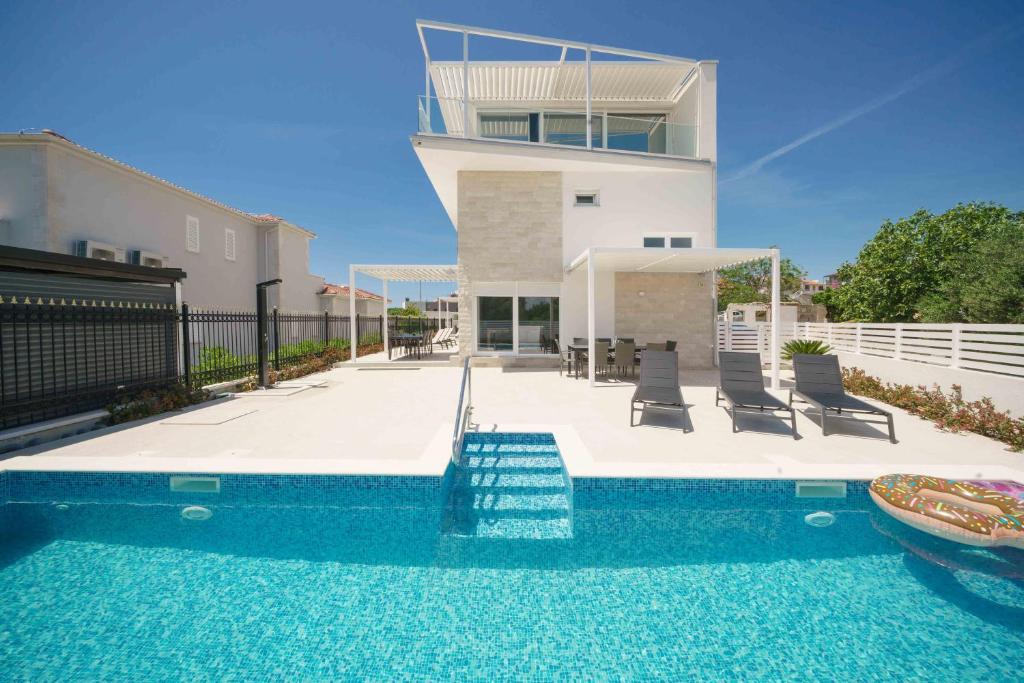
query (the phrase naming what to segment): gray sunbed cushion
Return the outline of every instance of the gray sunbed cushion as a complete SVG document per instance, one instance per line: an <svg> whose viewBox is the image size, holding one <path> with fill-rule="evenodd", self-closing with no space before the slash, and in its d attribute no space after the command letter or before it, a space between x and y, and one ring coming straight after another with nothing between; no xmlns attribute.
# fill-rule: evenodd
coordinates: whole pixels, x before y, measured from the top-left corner
<svg viewBox="0 0 1024 683"><path fill-rule="evenodd" d="M829 354L825 355L795 354L793 358L794 371L796 380L795 392L807 399L814 401L829 409L860 411L888 416L888 411L876 407L858 398L846 394L842 381L842 377L837 356Z"/></svg>
<svg viewBox="0 0 1024 683"><path fill-rule="evenodd" d="M678 356L675 352L655 351L646 350L641 354L641 373L640 380L632 400L636 402L646 402L680 406L684 405L679 383L678 372Z"/></svg>
<svg viewBox="0 0 1024 683"><path fill-rule="evenodd" d="M788 409L786 404L765 390L760 357L759 353L735 352L724 352L719 352L720 393L735 405L750 407Z"/></svg>

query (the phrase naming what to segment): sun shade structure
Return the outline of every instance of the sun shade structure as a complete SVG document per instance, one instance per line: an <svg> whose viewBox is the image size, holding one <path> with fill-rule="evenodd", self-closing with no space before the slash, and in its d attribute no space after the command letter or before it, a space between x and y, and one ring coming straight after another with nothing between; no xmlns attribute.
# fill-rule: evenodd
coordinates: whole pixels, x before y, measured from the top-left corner
<svg viewBox="0 0 1024 683"><path fill-rule="evenodd" d="M520 107L533 103L562 103L566 105L585 105L586 148L591 149L592 122L590 116L594 105L673 105L698 77L700 61L686 58L575 41L418 19L416 24L425 61L424 114L428 119L432 85L449 134L466 137L470 130L471 103L509 103ZM561 48L560 58L548 61L470 61L469 36L501 39L515 42ZM425 29L462 35L462 61L433 61ZM501 130L483 130L484 135L500 134ZM593 59L595 54L604 55L606 59Z"/></svg>
<svg viewBox="0 0 1024 683"><path fill-rule="evenodd" d="M389 346L388 312L387 308L388 294L388 281L417 282L456 282L458 270L457 265L370 265L352 264L349 269L350 313L350 320L354 321L356 317L355 275L359 273L382 280L382 294L384 301L383 328L382 332L385 351ZM357 362L357 340L356 324L350 324L351 343L351 359L353 363Z"/></svg>
<svg viewBox="0 0 1024 683"><path fill-rule="evenodd" d="M587 274L587 310L589 349L589 375L591 386L595 381L596 297L595 290L596 273L604 271L614 272L677 273L707 273L722 268L743 263L767 259L771 260L771 313L773 321L778 321L780 316L780 253L778 249L728 248L705 248L657 249L643 248L591 247L576 257L566 269L567 274L585 267ZM780 389L779 362L779 335L780 325L774 323L771 327L771 380L773 389Z"/></svg>

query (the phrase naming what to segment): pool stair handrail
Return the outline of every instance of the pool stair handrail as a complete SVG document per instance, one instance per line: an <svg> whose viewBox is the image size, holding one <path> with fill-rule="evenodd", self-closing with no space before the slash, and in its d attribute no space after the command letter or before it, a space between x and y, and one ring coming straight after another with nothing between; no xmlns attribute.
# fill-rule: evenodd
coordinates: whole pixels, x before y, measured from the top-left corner
<svg viewBox="0 0 1024 683"><path fill-rule="evenodd" d="M471 371L470 358L466 357L464 361L462 378L460 386L459 398L455 421L452 444L451 462L458 464L462 448L464 435L471 418L472 408L471 385Z"/></svg>

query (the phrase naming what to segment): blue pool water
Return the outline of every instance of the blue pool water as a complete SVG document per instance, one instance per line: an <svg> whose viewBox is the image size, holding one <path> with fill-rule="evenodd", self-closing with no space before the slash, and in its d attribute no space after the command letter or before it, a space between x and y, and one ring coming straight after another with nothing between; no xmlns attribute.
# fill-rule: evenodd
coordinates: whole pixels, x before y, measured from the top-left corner
<svg viewBox="0 0 1024 683"><path fill-rule="evenodd" d="M1024 552L970 550L903 528L875 509L861 484L851 482L846 499L796 499L793 482L565 480L550 437L470 437L463 467L445 478L222 476L220 493L172 493L166 475L0 474L0 576L0 678L7 680L631 680L953 680L1020 681L1024 656ZM806 525L806 513L830 510L837 521L824 529ZM185 521L180 510L194 503L214 512L208 521Z"/></svg>

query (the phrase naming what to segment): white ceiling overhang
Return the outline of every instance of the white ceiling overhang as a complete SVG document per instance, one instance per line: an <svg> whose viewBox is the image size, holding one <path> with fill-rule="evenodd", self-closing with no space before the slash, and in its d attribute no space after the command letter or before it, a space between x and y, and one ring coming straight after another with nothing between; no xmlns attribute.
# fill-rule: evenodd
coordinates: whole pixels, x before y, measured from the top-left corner
<svg viewBox="0 0 1024 683"><path fill-rule="evenodd" d="M583 252L567 266L566 273L587 265L588 259L592 259L596 271L615 272L688 273L703 273L738 264L772 257L773 250L760 248L691 248L681 249L621 248L594 247Z"/></svg>
<svg viewBox="0 0 1024 683"><path fill-rule="evenodd" d="M450 282L457 281L457 266L453 265L352 265L354 272L374 277L381 280L397 281Z"/></svg>
<svg viewBox="0 0 1024 683"><path fill-rule="evenodd" d="M518 105L551 102L586 102L586 66L581 62L471 62L469 66L469 90L471 102L514 103ZM684 85L696 68L695 64L682 62L596 61L591 64L592 101L599 104L640 103L669 106L677 101ZM436 96L442 101L463 99L463 63L459 62L434 62L429 66Z"/></svg>

